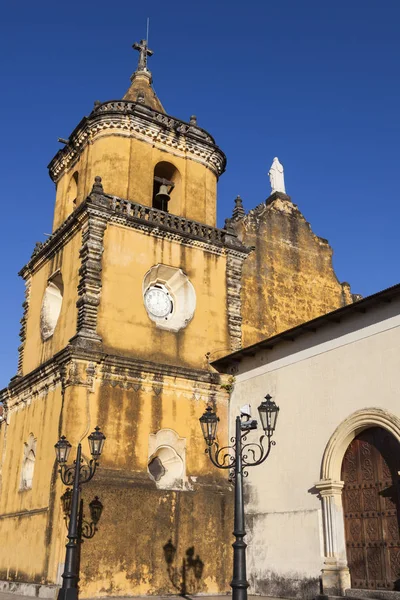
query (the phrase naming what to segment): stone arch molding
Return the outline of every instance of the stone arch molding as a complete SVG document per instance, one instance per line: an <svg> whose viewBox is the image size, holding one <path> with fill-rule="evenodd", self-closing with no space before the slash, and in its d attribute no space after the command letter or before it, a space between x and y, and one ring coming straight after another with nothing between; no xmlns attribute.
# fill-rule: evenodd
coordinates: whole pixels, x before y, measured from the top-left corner
<svg viewBox="0 0 400 600"><path fill-rule="evenodd" d="M400 419L388 411L378 408L369 408L356 411L340 424L330 438L325 450L323 457L321 469L321 480L327 480L340 481L342 460L349 445L354 438L365 429L378 426L387 430L400 442Z"/></svg>
<svg viewBox="0 0 400 600"><path fill-rule="evenodd" d="M400 444L400 419L388 411L380 408L366 408L353 413L339 425L329 439L323 455L321 467L321 479L315 486L321 498L324 547L324 565L322 572L323 593L327 595L344 595L346 589L351 587L349 570L347 564L346 546L342 497L342 491L344 483L341 479L341 467L345 452L353 439L364 430L371 427L380 427L391 433Z"/></svg>

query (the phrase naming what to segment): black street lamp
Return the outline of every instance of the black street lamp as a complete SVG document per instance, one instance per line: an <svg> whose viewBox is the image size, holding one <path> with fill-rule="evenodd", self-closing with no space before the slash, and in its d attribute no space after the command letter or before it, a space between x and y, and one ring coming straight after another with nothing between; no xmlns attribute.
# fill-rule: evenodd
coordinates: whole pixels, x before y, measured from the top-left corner
<svg viewBox="0 0 400 600"><path fill-rule="evenodd" d="M72 465L67 464L71 446L66 437L62 436L55 446L57 460L60 467L59 471L63 483L68 486L72 486L72 492L63 494L64 512L67 508L70 513L66 550L65 567L62 576L63 582L58 594L58 600L78 600L78 570L77 565L79 537L79 520L80 486L91 480L95 473L104 444L106 438L97 426L94 431L89 435L88 440L92 459L88 461L82 458L81 442L78 445L76 459ZM99 511L96 505L95 509L96 517Z"/></svg>
<svg viewBox="0 0 400 600"><path fill-rule="evenodd" d="M276 425L279 409L269 394L258 408L260 418L264 433L259 439L259 443L253 442L244 443L248 432L257 428L257 421L251 419L249 415L242 412L241 416L236 416L236 428L235 437L231 438L232 445L220 447L216 440L216 432L219 419L211 407L208 407L200 419L200 423L205 441L207 445L206 452L209 456L212 463L218 468L231 470L231 477L234 481L235 498L234 515L234 529L233 534L236 538L233 544L234 554L233 559L232 600L247 600L247 590L249 584L246 578L246 544L243 539L246 534L245 527L243 492L243 477L247 475L246 468L259 465L265 461L269 454L272 446L276 444L272 439ZM264 444L265 438L267 441L266 448Z"/></svg>

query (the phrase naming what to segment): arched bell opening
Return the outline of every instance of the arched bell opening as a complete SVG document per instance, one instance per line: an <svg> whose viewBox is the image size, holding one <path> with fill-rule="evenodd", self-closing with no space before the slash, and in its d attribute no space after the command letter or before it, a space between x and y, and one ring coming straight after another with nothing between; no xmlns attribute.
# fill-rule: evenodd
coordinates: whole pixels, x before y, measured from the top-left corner
<svg viewBox="0 0 400 600"><path fill-rule="evenodd" d="M154 208L175 214L180 214L181 204L181 177L177 168L172 164L165 161L161 161L154 168L152 207Z"/></svg>

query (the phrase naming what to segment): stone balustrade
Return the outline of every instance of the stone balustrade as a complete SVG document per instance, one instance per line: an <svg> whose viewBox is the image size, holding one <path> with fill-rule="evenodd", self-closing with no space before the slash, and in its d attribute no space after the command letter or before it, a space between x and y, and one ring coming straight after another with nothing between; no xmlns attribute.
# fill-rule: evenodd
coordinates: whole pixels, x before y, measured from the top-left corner
<svg viewBox="0 0 400 600"><path fill-rule="evenodd" d="M204 241L223 245L227 234L226 230L219 229L157 209L113 196L110 199L110 209L117 214L136 221L142 221L165 230L167 230L181 234L186 234L191 237L195 237Z"/></svg>

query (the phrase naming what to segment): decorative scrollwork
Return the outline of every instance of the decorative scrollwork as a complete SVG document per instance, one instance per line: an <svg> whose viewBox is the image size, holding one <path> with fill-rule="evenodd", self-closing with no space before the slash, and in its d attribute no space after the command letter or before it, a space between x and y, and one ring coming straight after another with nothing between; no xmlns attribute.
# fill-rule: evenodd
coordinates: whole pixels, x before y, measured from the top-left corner
<svg viewBox="0 0 400 600"><path fill-rule="evenodd" d="M84 484L91 480L95 473L98 463L92 458L89 462L85 459L81 459L81 464L79 468L79 484ZM75 475L76 461L71 465L62 465L59 470L61 477L62 481L65 485L70 486L73 484Z"/></svg>
<svg viewBox="0 0 400 600"><path fill-rule="evenodd" d="M240 455L243 466L248 467L256 466L265 461L269 454L272 446L275 445L275 441L272 441L270 436L262 435L259 440L259 443L255 442L250 442L240 445ZM213 446L207 447L206 452L215 466L222 469L235 469L236 465L236 438L231 438L232 445L229 445L220 447L218 443L214 442ZM240 442L246 441L247 431L241 437ZM263 445L267 439L267 446ZM231 475L229 480L233 481Z"/></svg>

